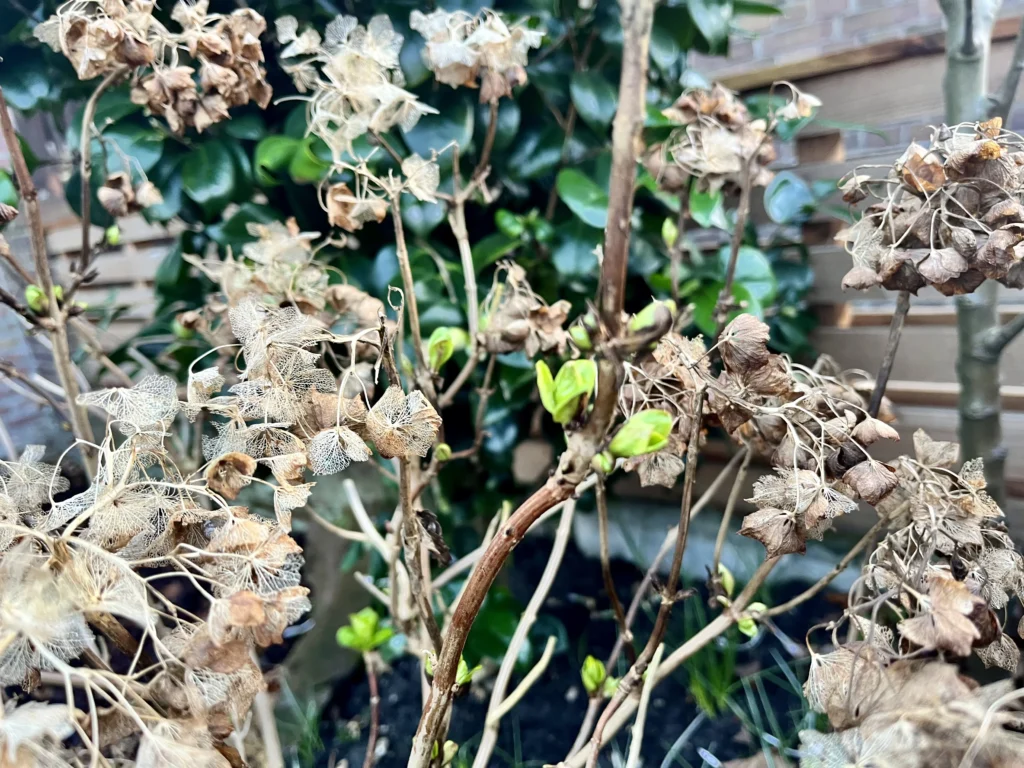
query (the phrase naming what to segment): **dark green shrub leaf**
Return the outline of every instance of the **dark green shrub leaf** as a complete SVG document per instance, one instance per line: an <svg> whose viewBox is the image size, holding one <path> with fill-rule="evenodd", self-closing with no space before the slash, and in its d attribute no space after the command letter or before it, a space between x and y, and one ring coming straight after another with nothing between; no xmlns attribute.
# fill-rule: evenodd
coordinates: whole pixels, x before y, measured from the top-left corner
<svg viewBox="0 0 1024 768"><path fill-rule="evenodd" d="M588 70L573 74L570 86L571 98L581 118L596 129L605 129L612 122L617 106L617 90L599 71Z"/></svg>
<svg viewBox="0 0 1024 768"><path fill-rule="evenodd" d="M556 184L559 196L579 219L589 226L600 229L605 227L607 219L608 196L606 191L598 187L596 183L576 169L564 169L558 175Z"/></svg>
<svg viewBox="0 0 1024 768"><path fill-rule="evenodd" d="M733 9L731 0L689 0L687 7L694 22L713 50L720 50L723 44L727 43Z"/></svg>
<svg viewBox="0 0 1024 768"><path fill-rule="evenodd" d="M790 171L782 171L776 175L765 190L764 195L764 203L765 209L771 219L776 223L785 224L796 222L803 218L812 211L816 201L813 193L804 180Z"/></svg>
<svg viewBox="0 0 1024 768"><path fill-rule="evenodd" d="M185 193L209 214L220 210L231 199L236 181L235 163L230 151L220 140L213 140L198 144L186 158L182 166L182 179Z"/></svg>
<svg viewBox="0 0 1024 768"><path fill-rule="evenodd" d="M693 219L703 228L716 227L722 229L728 229L729 225L725 215L724 198L720 190L714 193L697 191L695 184L690 193L690 212Z"/></svg>
<svg viewBox="0 0 1024 768"><path fill-rule="evenodd" d="M520 240L511 238L500 232L496 232L480 240L472 247L473 261L477 270L495 262L515 251L521 244Z"/></svg>
<svg viewBox="0 0 1024 768"><path fill-rule="evenodd" d="M256 146L254 163L256 180L261 186L268 187L275 186L280 183L279 176L282 171L288 167L301 142L289 136L278 135L266 137Z"/></svg>

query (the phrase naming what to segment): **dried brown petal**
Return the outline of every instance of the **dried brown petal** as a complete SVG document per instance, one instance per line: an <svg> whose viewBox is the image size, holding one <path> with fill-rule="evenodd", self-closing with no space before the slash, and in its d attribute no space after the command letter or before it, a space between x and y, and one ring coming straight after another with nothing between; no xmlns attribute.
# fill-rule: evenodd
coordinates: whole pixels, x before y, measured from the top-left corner
<svg viewBox="0 0 1024 768"><path fill-rule="evenodd" d="M850 178L841 185L840 189L843 193L842 197L843 201L851 204L855 204L863 200L867 197L867 192L864 187L871 177L866 175L856 175Z"/></svg>
<svg viewBox="0 0 1024 768"><path fill-rule="evenodd" d="M4 203L0 203L0 224L5 224L14 220L18 214L18 209L15 207Z"/></svg>
<svg viewBox="0 0 1024 768"><path fill-rule="evenodd" d="M907 149L900 161L902 179L905 185L912 190L928 194L935 192L945 183L946 177L941 158L937 153L930 152L918 144L913 143Z"/></svg>
<svg viewBox="0 0 1024 768"><path fill-rule="evenodd" d="M743 520L739 533L761 542L766 547L766 557L771 558L790 553L803 553L806 549L806 533L799 515L791 511L773 508L764 508L748 515Z"/></svg>
<svg viewBox="0 0 1024 768"><path fill-rule="evenodd" d="M723 329L719 343L719 349L724 365L731 373L744 374L762 367L768 362L769 356L767 345L770 333L767 325L751 314L740 314Z"/></svg>
<svg viewBox="0 0 1024 768"><path fill-rule="evenodd" d="M367 221L374 220L379 223L386 217L388 209L387 202L382 199L371 197L363 199L356 197L345 183L334 183L328 188L326 196L326 205L330 224L352 232L360 230Z"/></svg>
<svg viewBox="0 0 1024 768"><path fill-rule="evenodd" d="M942 575L934 575L929 579L927 597L921 608L925 613L901 621L897 627L904 638L924 648L944 650L962 656L969 656L974 641L980 637L980 633L970 617L978 606L988 609L981 598L972 594L963 583Z"/></svg>
<svg viewBox="0 0 1024 768"><path fill-rule="evenodd" d="M1001 116L996 116L986 121L979 122L977 126L978 132L982 137L990 139L996 139L1002 130L1003 120Z"/></svg>
<svg viewBox="0 0 1024 768"><path fill-rule="evenodd" d="M242 488L250 484L254 472L257 466L257 461L252 457L244 453L232 452L221 456L209 464L205 473L208 487L228 500L234 500Z"/></svg>
<svg viewBox="0 0 1024 768"><path fill-rule="evenodd" d="M975 260L976 267L987 277L995 279L1005 275L1011 266L1020 261L1014 249L1024 238L1024 233L1016 227L1000 229L993 231L984 245L978 249Z"/></svg>
<svg viewBox="0 0 1024 768"><path fill-rule="evenodd" d="M381 455L385 458L418 456L425 457L430 448L441 424L441 419L419 389L406 396L400 386L392 385L370 410L366 419L366 430Z"/></svg>
<svg viewBox="0 0 1024 768"><path fill-rule="evenodd" d="M899 481L893 469L887 464L871 459L860 463L848 470L843 476L843 482L849 486L863 499L871 505L875 505L898 485Z"/></svg>
<svg viewBox="0 0 1024 768"><path fill-rule="evenodd" d="M958 443L932 440L924 430L920 429L914 433L913 439L916 459L922 464L946 469L950 469L958 463L960 447Z"/></svg>
<svg viewBox="0 0 1024 768"><path fill-rule="evenodd" d="M862 266L854 266L843 276L842 285L843 289L851 288L857 290L867 290L881 284L882 280L881 276L873 270Z"/></svg>
<svg viewBox="0 0 1024 768"><path fill-rule="evenodd" d="M900 441L900 436L896 430L881 420L869 417L855 426L852 432L852 436L863 446L869 446L880 440L885 440Z"/></svg>

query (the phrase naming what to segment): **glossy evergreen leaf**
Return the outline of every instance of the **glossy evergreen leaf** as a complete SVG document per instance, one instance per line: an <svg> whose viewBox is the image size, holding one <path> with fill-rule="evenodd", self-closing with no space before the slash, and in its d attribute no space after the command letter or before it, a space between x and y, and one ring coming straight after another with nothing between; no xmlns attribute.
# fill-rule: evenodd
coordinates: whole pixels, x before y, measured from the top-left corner
<svg viewBox="0 0 1024 768"><path fill-rule="evenodd" d="M439 107L439 114L423 116L411 131L401 133L409 151L429 159L434 151L446 150L438 157L438 164L443 168L451 167L453 153L450 144L455 143L463 155L467 152L472 142L474 129L474 110L468 97L459 92L458 96Z"/></svg>
<svg viewBox="0 0 1024 768"><path fill-rule="evenodd" d="M9 106L20 111L29 111L39 108L51 93L51 77L47 70L45 61L38 50L20 46L5 52L4 62L0 66L0 87ZM7 13L17 13L12 9L8 9Z"/></svg>
<svg viewBox="0 0 1024 768"><path fill-rule="evenodd" d="M578 218L589 226L600 229L605 227L607 220L608 194L592 180L576 169L564 169L558 175L556 184L559 196Z"/></svg>
<svg viewBox="0 0 1024 768"><path fill-rule="evenodd" d="M521 245L521 241L515 238L511 238L500 232L496 232L476 242L472 247L473 262L478 270L511 254Z"/></svg>
<svg viewBox="0 0 1024 768"><path fill-rule="evenodd" d="M233 115L231 119L226 122L224 130L227 135L240 140L261 140L266 134L266 128L264 120L259 113L252 113Z"/></svg>
<svg viewBox="0 0 1024 768"><path fill-rule="evenodd" d="M772 221L781 224L787 224L797 222L804 218L812 211L816 201L813 193L805 181L791 171L778 172L764 192L764 203L765 209Z"/></svg>
<svg viewBox="0 0 1024 768"><path fill-rule="evenodd" d="M595 128L604 129L611 124L617 105L617 89L599 71L587 70L573 74L570 86L570 92L572 100L580 117Z"/></svg>
<svg viewBox="0 0 1024 768"><path fill-rule="evenodd" d="M108 172L112 173L120 171L130 172L134 177L139 169L147 174L159 160L163 152L165 137L161 132L151 127L129 122L118 122L102 131L103 141L108 144L106 154ZM94 150L94 155L97 159L95 166L101 166L102 152L98 156ZM98 170L94 166L94 174ZM102 167L98 172L102 175Z"/></svg>
<svg viewBox="0 0 1024 768"><path fill-rule="evenodd" d="M694 221L704 228L716 227L720 229L729 229L729 223L725 216L724 197L720 190L713 193L699 191L694 183L689 195L690 213Z"/></svg>
<svg viewBox="0 0 1024 768"><path fill-rule="evenodd" d="M284 170L288 168L293 156L301 145L301 141L290 136L284 135L267 136L256 145L254 156L255 179L261 186L268 187L275 186L283 181Z"/></svg>
<svg viewBox="0 0 1024 768"><path fill-rule="evenodd" d="M230 151L220 140L208 140L197 145L188 155L182 165L182 180L184 189L187 195L208 213L222 209L232 196L237 177L234 160Z"/></svg>
<svg viewBox="0 0 1024 768"><path fill-rule="evenodd" d="M713 50L717 50L727 43L733 10L731 0L688 0L687 8L694 23Z"/></svg>

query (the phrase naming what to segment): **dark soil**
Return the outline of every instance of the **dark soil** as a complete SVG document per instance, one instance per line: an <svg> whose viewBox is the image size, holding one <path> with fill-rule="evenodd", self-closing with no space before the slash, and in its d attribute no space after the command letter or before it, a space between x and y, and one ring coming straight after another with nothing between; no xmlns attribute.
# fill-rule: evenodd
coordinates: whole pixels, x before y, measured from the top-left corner
<svg viewBox="0 0 1024 768"><path fill-rule="evenodd" d="M555 655L546 672L502 723L498 745L489 763L493 766L537 766L562 760L574 741L588 705L580 680L580 663L588 653L604 660L615 641L615 626L604 590L598 562L586 559L571 543L542 614L561 620L569 636L568 650ZM775 635L767 633L752 647L746 647L748 639L738 634L729 637L737 647L732 701L745 721L755 720L763 729L792 739L805 715L801 701L778 664L782 661L801 683L806 675L806 659L794 659ZM388 752L376 763L381 768L404 768L421 709L417 662L406 655L381 680L381 736L388 740ZM325 747L316 764L361 766L365 752L365 727L356 739L347 723L368 723L368 685L362 673L338 684L322 715L321 734ZM676 740L700 712L688 684L696 668L686 665L653 691L642 751L644 766L660 766ZM703 721L670 765L702 765L697 748L707 749L721 761L750 755L759 749L738 715L727 707L725 713ZM462 745L459 758L470 764L484 724L489 690L485 681L456 702L449 737ZM550 541L531 536L518 547L507 575L510 591L525 605L542 572L550 550ZM777 620L778 627L800 645L807 628L824 618L837 616L842 608L821 596ZM643 574L627 563L615 562L612 569L620 598L628 603ZM666 639L666 654L683 642L695 623L692 605L689 623L684 620L684 609L677 605ZM612 760L615 750L624 758L628 745L628 727L602 753L601 766L622 765L624 761ZM634 628L640 643L647 637L656 606L652 600ZM804 588L794 583L771 598L780 601ZM777 730L769 727L770 716L778 722ZM712 657L722 658L722 650L715 650ZM740 678L752 684L745 691ZM705 600L699 593L689 600ZM761 691L752 681L761 680ZM622 662L617 675L626 670Z"/></svg>

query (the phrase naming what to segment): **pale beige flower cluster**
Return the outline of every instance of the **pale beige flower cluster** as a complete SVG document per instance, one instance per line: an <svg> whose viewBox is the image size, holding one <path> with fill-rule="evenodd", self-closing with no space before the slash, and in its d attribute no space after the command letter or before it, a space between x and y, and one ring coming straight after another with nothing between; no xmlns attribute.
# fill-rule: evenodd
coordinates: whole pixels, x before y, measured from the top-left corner
<svg viewBox="0 0 1024 768"><path fill-rule="evenodd" d="M490 103L512 95L512 88L526 83L527 76L525 69L529 50L540 46L544 33L521 23L509 25L494 11L486 9L474 16L464 11L449 12L438 8L427 15L415 9L410 16L410 26L426 39L423 59L438 81L454 87L480 87L480 103Z"/></svg>
<svg viewBox="0 0 1024 768"><path fill-rule="evenodd" d="M398 59L404 37L395 31L388 16L374 16L365 27L352 16L339 16L327 25L323 37L312 28L299 32L296 18L285 16L276 21L277 38L285 46L281 53L284 68L291 76L298 90L308 95L308 131L324 140L338 160L351 146L351 142L369 131L384 133L397 126L409 131L424 114L437 113L435 109L418 101L414 95L403 88L404 80Z"/></svg>
<svg viewBox="0 0 1024 768"><path fill-rule="evenodd" d="M228 109L254 102L265 109L273 93L266 79L260 38L267 26L261 14L244 7L227 14L208 14L209 0L179 1L170 15L182 30L174 33L152 16L156 4L150 0L71 0L60 7L55 15L35 28L34 35L71 60L81 80L123 71L132 75L132 100L164 118L173 132L181 135L188 126L200 132L229 116Z"/></svg>

